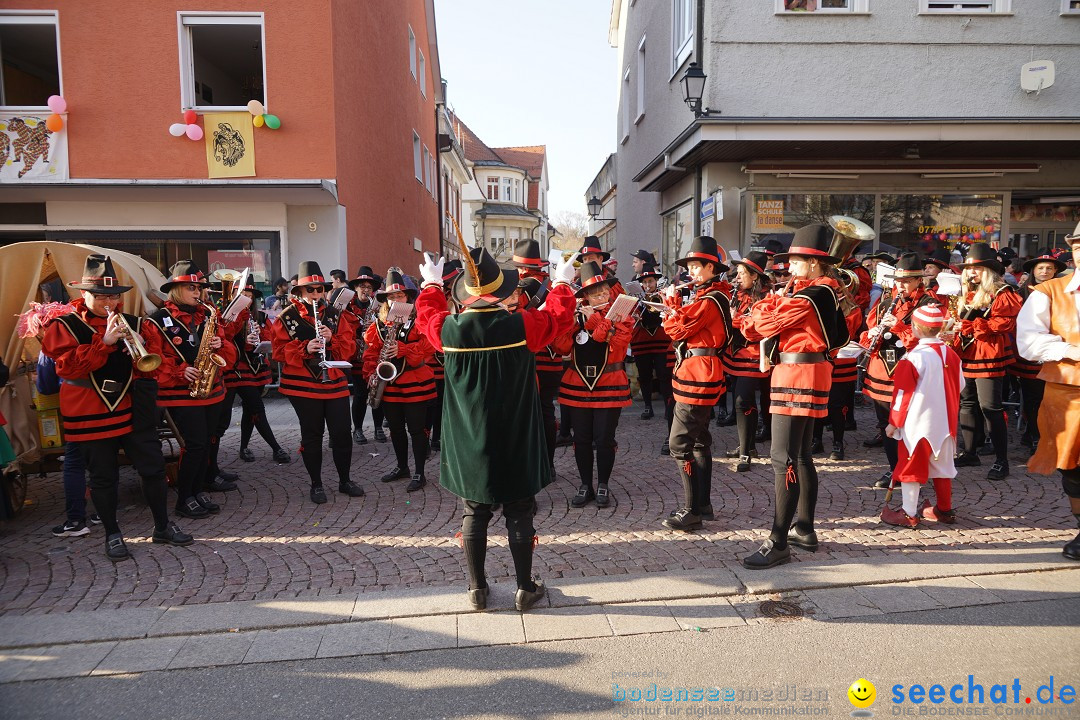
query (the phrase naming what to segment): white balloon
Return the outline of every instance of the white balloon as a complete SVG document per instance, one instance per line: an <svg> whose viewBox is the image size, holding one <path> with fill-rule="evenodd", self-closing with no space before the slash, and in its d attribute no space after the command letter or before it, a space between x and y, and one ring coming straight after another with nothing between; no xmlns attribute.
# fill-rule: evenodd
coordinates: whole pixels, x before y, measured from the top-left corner
<svg viewBox="0 0 1080 720"><path fill-rule="evenodd" d="M169 126L169 134L175 137L179 137L185 135L187 128L186 124L182 123L175 123Z"/></svg>

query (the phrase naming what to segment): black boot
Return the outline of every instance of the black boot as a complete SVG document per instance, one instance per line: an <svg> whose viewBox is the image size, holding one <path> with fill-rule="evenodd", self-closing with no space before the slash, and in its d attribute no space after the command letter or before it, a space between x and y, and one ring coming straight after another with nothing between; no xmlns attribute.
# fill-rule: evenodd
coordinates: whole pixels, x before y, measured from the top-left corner
<svg viewBox="0 0 1080 720"><path fill-rule="evenodd" d="M692 474L694 465L690 460L678 463L684 494L684 500L682 508L663 520L662 524L669 529L687 531L702 528L702 523L698 501L694 495L696 489Z"/></svg>
<svg viewBox="0 0 1080 720"><path fill-rule="evenodd" d="M1080 533L1075 538L1063 547L1062 554L1068 559L1080 561ZM1080 514L1075 515L1079 527L1080 525Z"/></svg>

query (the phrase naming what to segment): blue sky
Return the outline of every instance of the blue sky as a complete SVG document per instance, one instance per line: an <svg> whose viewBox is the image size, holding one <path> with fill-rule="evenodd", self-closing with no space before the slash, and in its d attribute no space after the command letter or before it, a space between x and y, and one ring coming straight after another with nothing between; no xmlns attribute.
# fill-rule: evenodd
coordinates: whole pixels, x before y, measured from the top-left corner
<svg viewBox="0 0 1080 720"><path fill-rule="evenodd" d="M448 85L448 103L483 141L491 146L546 145L550 179L549 216L565 209L585 213L585 192L606 158L616 147L617 90L616 51L607 41L611 2L607 0L435 0L441 72Z"/></svg>

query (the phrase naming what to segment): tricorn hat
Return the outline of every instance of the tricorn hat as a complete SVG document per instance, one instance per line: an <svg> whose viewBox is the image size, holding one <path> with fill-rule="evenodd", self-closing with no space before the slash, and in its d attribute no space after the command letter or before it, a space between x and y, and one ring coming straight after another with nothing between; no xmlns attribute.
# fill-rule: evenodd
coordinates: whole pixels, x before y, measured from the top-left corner
<svg viewBox="0 0 1080 720"><path fill-rule="evenodd" d="M1031 273L1036 265L1040 263L1047 262L1053 263L1056 268L1055 274L1064 271L1068 267L1066 263L1060 259L1055 255L1051 254L1051 250L1045 250L1038 256L1026 261L1023 265L1024 272Z"/></svg>
<svg viewBox="0 0 1080 720"><path fill-rule="evenodd" d="M725 257L723 250L719 248L714 238L707 236L698 236L693 240L686 256L676 260L675 264L683 268L687 267L688 262L693 260L713 263L717 274L728 271L729 267L724 262Z"/></svg>
<svg viewBox="0 0 1080 720"><path fill-rule="evenodd" d="M518 272L516 268L503 268L485 248L474 248L469 250L469 255L464 260L464 270L455 280L451 293L454 300L464 309L488 307L496 305L514 292L518 284Z"/></svg>
<svg viewBox="0 0 1080 720"><path fill-rule="evenodd" d="M765 252L755 251L749 251L747 256L739 260L734 261L732 264L736 266L743 265L749 270L761 275L766 275L766 266L770 258Z"/></svg>
<svg viewBox="0 0 1080 720"><path fill-rule="evenodd" d="M89 291L97 294L108 295L120 294L130 290L132 286L125 286L119 284L110 258L106 255L92 254L85 259L81 280L69 282L68 286L72 288Z"/></svg>
<svg viewBox="0 0 1080 720"><path fill-rule="evenodd" d="M464 271L460 260L454 259L445 262L443 266L442 275L442 279L444 286Z"/></svg>
<svg viewBox="0 0 1080 720"><path fill-rule="evenodd" d="M639 280L645 278L654 278L659 279L664 276L654 265L646 261L641 271L637 276Z"/></svg>
<svg viewBox="0 0 1080 720"><path fill-rule="evenodd" d="M940 248L932 251L924 260L924 267L927 265L933 265L950 272L952 269L950 262L952 254L948 249Z"/></svg>
<svg viewBox="0 0 1080 720"><path fill-rule="evenodd" d="M863 260L877 260L893 266L896 262L896 258L884 251L878 251L878 252L867 255L863 257Z"/></svg>
<svg viewBox="0 0 1080 720"><path fill-rule="evenodd" d="M511 264L516 267L526 267L531 269L542 268L547 265L547 261L542 258L540 252L540 246L538 241L529 239L519 240L515 245L514 252L512 257Z"/></svg>
<svg viewBox="0 0 1080 720"><path fill-rule="evenodd" d="M919 277L920 278L925 277L925 264L921 256L915 252L906 252L901 254L896 263L894 276L898 279Z"/></svg>
<svg viewBox="0 0 1080 720"><path fill-rule="evenodd" d="M777 253L774 257L774 261L787 261L793 256L814 258L826 263L835 264L839 262L840 258L829 254L834 232L828 225L815 223L804 226L795 231L789 250L784 253Z"/></svg>
<svg viewBox="0 0 1080 720"><path fill-rule="evenodd" d="M413 302L417 295L416 289L406 282L405 276L401 269L397 267L390 267L387 271L385 286L375 293L376 300L381 303L385 302L388 295L395 292L405 292L408 302Z"/></svg>
<svg viewBox="0 0 1080 720"><path fill-rule="evenodd" d="M319 264L315 261L302 261L299 265L297 276L297 281L291 292L297 295L300 288L321 285L327 293L333 286L332 282L327 280L323 275Z"/></svg>
<svg viewBox="0 0 1080 720"><path fill-rule="evenodd" d="M614 278L607 276L602 267L602 266L593 261L582 263L579 271L580 287L575 294L579 297L583 297L585 292L589 289L600 285L604 285L610 288L614 281Z"/></svg>
<svg viewBox="0 0 1080 720"><path fill-rule="evenodd" d="M164 293L169 293L173 286L183 284L197 284L208 288L211 284L201 270L192 259L186 259L177 261L170 269L170 276L167 282L160 286L160 291Z"/></svg>
<svg viewBox="0 0 1080 720"><path fill-rule="evenodd" d="M349 287L355 291L357 286L362 282L367 282L371 284L375 290L381 286L383 279L375 273L370 266L362 266L358 269L356 277L348 281Z"/></svg>
<svg viewBox="0 0 1080 720"><path fill-rule="evenodd" d="M983 241L972 245L968 251L962 267L976 267L980 266L988 268L999 275L1003 275L1005 271L1005 266L999 259L996 251Z"/></svg>
<svg viewBox="0 0 1080 720"><path fill-rule="evenodd" d="M597 254L601 255L601 261L607 261L610 257L610 253L603 250L598 237L594 236L589 236L584 239L584 243L578 253L582 256L589 254Z"/></svg>

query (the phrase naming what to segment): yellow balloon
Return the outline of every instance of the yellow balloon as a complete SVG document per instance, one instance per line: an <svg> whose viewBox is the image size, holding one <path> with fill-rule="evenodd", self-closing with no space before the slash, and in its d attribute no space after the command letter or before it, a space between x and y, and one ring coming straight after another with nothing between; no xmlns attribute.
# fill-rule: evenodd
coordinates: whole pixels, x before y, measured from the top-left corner
<svg viewBox="0 0 1080 720"><path fill-rule="evenodd" d="M256 127L262 127L264 124L264 120L262 115L257 115L253 117L253 125Z"/></svg>
<svg viewBox="0 0 1080 720"><path fill-rule="evenodd" d="M876 698L876 689L874 685L863 677L851 684L848 690L848 696L849 700L853 706L860 709L864 709L870 707L874 702Z"/></svg>

